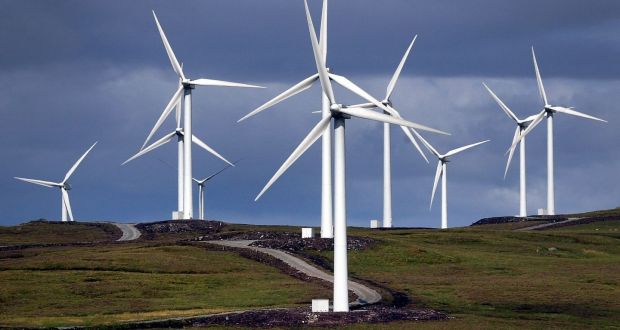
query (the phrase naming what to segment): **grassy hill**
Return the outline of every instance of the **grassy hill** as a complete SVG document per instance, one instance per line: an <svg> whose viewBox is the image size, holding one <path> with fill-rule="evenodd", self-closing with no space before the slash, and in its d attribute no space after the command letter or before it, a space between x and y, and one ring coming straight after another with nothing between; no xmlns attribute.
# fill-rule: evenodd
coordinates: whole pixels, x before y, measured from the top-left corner
<svg viewBox="0 0 620 330"><path fill-rule="evenodd" d="M121 231L113 225L105 223L55 222L41 220L24 223L18 226L8 227L0 226L0 246L5 246L21 244L51 244L66 243L89 242L94 242L114 240L121 236Z"/></svg>
<svg viewBox="0 0 620 330"><path fill-rule="evenodd" d="M110 244L92 247L65 247L43 248L0 252L0 326L38 326L100 325L126 321L197 315L262 307L306 305L312 298L330 296L329 288L301 281L282 273L277 269L239 256L233 252L210 251L200 247L159 244L134 243L130 244Z"/></svg>
<svg viewBox="0 0 620 330"><path fill-rule="evenodd" d="M349 270L353 277L383 290L387 300L394 300L394 293L403 305L437 309L448 313L453 319L447 321L416 323L416 327L424 329L501 328L553 328L572 329L618 327L620 319L620 211L607 211L607 220L534 232L515 232L524 224L516 223L485 225L441 231L428 229L377 230L349 228L350 235L372 238L376 242L370 248L349 252ZM188 245L177 240L205 234L205 229L193 229L176 233L154 231L135 242L122 244L109 242L88 246L58 246L0 250L0 326L104 325L133 320L196 315L273 306L307 306L312 298L331 297L331 288L294 278L271 266L244 258L236 253L208 250L196 244ZM37 222L22 226L30 230L24 231L13 227L0 229L0 244L39 241L49 224ZM230 225L220 231L226 235L275 231L300 231L293 227L278 227ZM303 250L297 253L326 267L331 267L332 251ZM103 240L120 236L104 230L76 225L67 230L87 230L93 238ZM361 324L347 326L353 329L387 328L400 329L413 325L399 322L384 324ZM69 236L50 233L44 240L71 242Z"/></svg>

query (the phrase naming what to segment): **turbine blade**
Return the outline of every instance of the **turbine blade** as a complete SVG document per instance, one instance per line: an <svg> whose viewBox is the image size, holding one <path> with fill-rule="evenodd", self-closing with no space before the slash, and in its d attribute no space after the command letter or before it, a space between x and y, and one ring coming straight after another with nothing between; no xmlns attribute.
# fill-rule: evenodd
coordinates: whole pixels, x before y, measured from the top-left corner
<svg viewBox="0 0 620 330"><path fill-rule="evenodd" d="M535 69L536 77L539 90L539 93L543 101L545 106L549 105L546 94L542 80L537 62L533 46L532 48L532 53L533 61Z"/></svg>
<svg viewBox="0 0 620 330"><path fill-rule="evenodd" d="M505 168L504 179L506 178L509 167L510 167L511 161L513 157L516 146L515 147L511 147L509 150L509 154L506 166ZM521 129L518 125L513 136L512 144L516 144L514 143L519 139L520 135Z"/></svg>
<svg viewBox="0 0 620 330"><path fill-rule="evenodd" d="M405 63L414 44L417 38L416 34L413 39L400 62L391 80L388 85L386 95L386 100L389 100L392 94L395 87L397 81L400 75Z"/></svg>
<svg viewBox="0 0 620 330"><path fill-rule="evenodd" d="M70 221L74 221L74 219L70 202L69 198L68 193L64 188L61 189L62 197L62 198L65 204Z"/></svg>
<svg viewBox="0 0 620 330"><path fill-rule="evenodd" d="M462 147L452 150L446 153L444 157L447 157L455 155L461 152L479 145L489 142L491 140L486 140L484 141L483 141L472 144Z"/></svg>
<svg viewBox="0 0 620 330"><path fill-rule="evenodd" d="M374 105L379 108L391 114L391 110L381 102L376 99L354 83L345 77L333 74L329 74L330 78L343 87L347 89L361 97Z"/></svg>
<svg viewBox="0 0 620 330"><path fill-rule="evenodd" d="M349 90L370 102L370 103L383 110L387 112L391 115L398 118L402 119L398 113L393 107L385 105L377 100L362 89L358 86L345 77L333 74L330 74L330 77L339 84ZM450 134L424 126L416 124L420 127L413 127L415 128L432 132L441 134L450 135ZM366 103L365 105L361 108L366 108ZM403 126L409 126L407 125L400 125ZM348 108L354 108L353 106ZM410 134L406 133L408 136ZM424 156L425 160L427 158ZM414 143L415 146L417 143Z"/></svg>
<svg viewBox="0 0 620 330"><path fill-rule="evenodd" d="M542 121L546 114L546 110L542 110L536 117L529 125L526 130L521 133L520 136L517 141L514 142L506 153L508 153L511 149L515 148L518 143L526 136Z"/></svg>
<svg viewBox="0 0 620 330"><path fill-rule="evenodd" d="M413 128L412 131L415 135L432 154L439 158L440 156L440 155L436 149L425 139L415 130Z"/></svg>
<svg viewBox="0 0 620 330"><path fill-rule="evenodd" d="M169 102L160 116L141 147L141 151L145 147L156 132L161 126L165 120L174 108L178 105L177 110L180 109L181 97L183 90L183 86L179 86L179 87L173 95ZM177 129L180 125L180 115L179 114L177 125Z"/></svg>
<svg viewBox="0 0 620 330"><path fill-rule="evenodd" d="M194 135L192 135L192 142L199 146L220 159L225 162L232 166L234 166L234 165L217 152L202 141L197 137Z"/></svg>
<svg viewBox="0 0 620 330"><path fill-rule="evenodd" d="M255 199L256 202L286 170L311 146L315 143L318 138L322 136L325 131L329 126L331 120L331 116L322 119L310 132L302 141L273 176L268 182Z"/></svg>
<svg viewBox="0 0 620 330"><path fill-rule="evenodd" d="M389 115L384 114L361 108L343 108L338 111L352 116L366 119L388 123L417 129L441 134L449 135L449 134L438 130L409 121Z"/></svg>
<svg viewBox="0 0 620 330"><path fill-rule="evenodd" d="M321 19L320 34L319 47L320 45L321 54L325 64L327 62L327 42L328 40L327 36L328 8L328 0L323 0L322 15Z"/></svg>
<svg viewBox="0 0 620 330"><path fill-rule="evenodd" d="M231 167L233 167L239 162L237 161L236 161L231 164L233 165L229 165L223 168L217 172L213 174L202 180L202 184L203 183L209 180L223 172L227 169Z"/></svg>
<svg viewBox="0 0 620 330"><path fill-rule="evenodd" d="M569 108L563 107L549 107L554 111L566 114L580 117L589 119L603 122L607 122L608 121L586 114Z"/></svg>
<svg viewBox="0 0 620 330"><path fill-rule="evenodd" d="M62 182L63 185L66 181L67 181L77 168L79 165L88 154L95 146L98 142L95 142L76 162L70 169L66 174Z"/></svg>
<svg viewBox="0 0 620 330"><path fill-rule="evenodd" d="M335 104L336 103L333 91L327 70L325 64L325 62L321 54L318 43L316 33L308 7L307 0L304 0L305 10L313 51L316 65L321 83L322 88L324 92L327 96L331 104Z"/></svg>
<svg viewBox="0 0 620 330"><path fill-rule="evenodd" d="M372 109L377 108L375 104L371 103L362 103L360 104L349 105L347 106L353 108L357 108Z"/></svg>
<svg viewBox="0 0 620 330"><path fill-rule="evenodd" d="M154 11L153 12L153 16L155 20L159 33L170 61L172 66L174 70L181 79L184 80L186 79L182 69L173 51L163 30L160 24Z"/></svg>
<svg viewBox="0 0 620 330"><path fill-rule="evenodd" d="M496 102L505 113L512 119L516 122L517 122L518 124L519 120L516 116L504 103L487 85L483 82L483 84L486 89L491 95Z"/></svg>
<svg viewBox="0 0 620 330"><path fill-rule="evenodd" d="M237 121L240 122L257 114L262 111L279 103L301 92L306 90L312 86L314 82L318 79L319 76L318 73L307 78L285 91L275 97L243 117Z"/></svg>
<svg viewBox="0 0 620 330"><path fill-rule="evenodd" d="M441 159L440 161L439 159L438 164L436 171L436 174L434 180L433 191L432 189L431 199L429 207L431 210L434 199L434 194L435 196L437 186L440 178L442 174L443 169L442 164L443 166Z"/></svg>
<svg viewBox="0 0 620 330"><path fill-rule="evenodd" d="M171 141L172 138L177 134L176 131L166 135L152 144L145 148L141 149L138 153L131 157L120 165L124 165L135 159L140 157L145 154Z"/></svg>
<svg viewBox="0 0 620 330"><path fill-rule="evenodd" d="M34 179L30 179L18 177L14 177L15 179L30 183L47 187L52 188L61 186L61 184L48 181L38 180Z"/></svg>
<svg viewBox="0 0 620 330"><path fill-rule="evenodd" d="M202 79L191 80L190 83L194 85L207 86L229 87L252 88L264 88L266 87L259 86L240 83L209 79L201 78Z"/></svg>
<svg viewBox="0 0 620 330"><path fill-rule="evenodd" d="M426 156L413 136L409 128L405 126L400 126L400 127L415 147L426 162L429 163L429 162ZM402 119L402 117L398 111L391 106L388 105L388 108L392 110L392 116L396 117L397 118Z"/></svg>

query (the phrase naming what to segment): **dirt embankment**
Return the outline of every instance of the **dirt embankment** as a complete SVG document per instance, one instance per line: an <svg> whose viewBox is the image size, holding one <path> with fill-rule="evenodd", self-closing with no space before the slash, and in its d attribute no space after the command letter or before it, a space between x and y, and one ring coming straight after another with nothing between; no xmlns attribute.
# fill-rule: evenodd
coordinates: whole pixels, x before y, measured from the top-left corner
<svg viewBox="0 0 620 330"><path fill-rule="evenodd" d="M534 221L533 222L547 221L551 225L547 225L540 229L541 230L587 224L597 222L611 221L620 219L620 215L608 215L586 216L579 217L578 215L573 216L569 215L558 215L552 216L546 215L548 216L531 216L526 218L516 217L500 217L484 218L473 223L471 226L508 223Z"/></svg>
<svg viewBox="0 0 620 330"><path fill-rule="evenodd" d="M212 235L221 232L222 230L227 224L220 221L207 221L185 220L166 220L168 221L163 221L148 223L140 223L135 226L142 234L143 239L152 240L166 234L180 234L203 235Z"/></svg>
<svg viewBox="0 0 620 330"><path fill-rule="evenodd" d="M296 252L312 250L317 251L333 251L333 239L313 238L302 238L297 235L295 237L279 239L273 239L259 240L251 244L251 246L276 249L287 251ZM366 237L350 237L347 238L347 250L362 250L371 247L376 241Z"/></svg>
<svg viewBox="0 0 620 330"><path fill-rule="evenodd" d="M272 256L255 250L233 247L205 243L187 242L180 242L179 245L188 245L200 247L210 251L224 251L233 252L242 257L275 267L284 273L299 279L303 281L315 283L325 287L331 288L331 283L323 281L314 277L307 276L307 275L290 266L284 262Z"/></svg>
<svg viewBox="0 0 620 330"><path fill-rule="evenodd" d="M448 316L443 313L427 309L396 309L379 306L374 306L345 313L312 313L309 308L287 308L269 309L227 313L205 316L138 322L106 327L108 329L144 329L198 327L219 326L234 327L265 328L284 327L289 328L312 327L337 327L359 323L384 323L394 321L430 321L447 320ZM65 329L98 329L84 327L64 328Z"/></svg>

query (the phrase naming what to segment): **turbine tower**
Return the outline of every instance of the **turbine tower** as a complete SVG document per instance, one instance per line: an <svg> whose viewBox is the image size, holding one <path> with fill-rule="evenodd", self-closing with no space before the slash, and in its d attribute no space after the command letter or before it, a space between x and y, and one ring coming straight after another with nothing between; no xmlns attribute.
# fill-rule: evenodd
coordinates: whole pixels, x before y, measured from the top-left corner
<svg viewBox="0 0 620 330"><path fill-rule="evenodd" d="M204 201L205 197L205 187L206 183L222 172L230 167L235 165L238 161L237 161L227 166L215 173L201 180L200 180L193 178L193 181L197 183L199 190L199 197L198 201L199 207L199 219L204 220L206 220L205 213Z"/></svg>
<svg viewBox="0 0 620 330"><path fill-rule="evenodd" d="M494 92L483 82L483 85L506 115L516 123L516 128L512 141L513 145L521 136L527 128L533 121L536 117L536 115L530 116L522 120L518 118ZM520 152L520 182L519 215L521 217L527 217L527 203L526 180L526 169L525 138L522 138L519 144ZM507 163L505 169L504 178L505 180L516 146L510 148Z"/></svg>
<svg viewBox="0 0 620 330"><path fill-rule="evenodd" d="M165 119L183 96L183 132L194 140L194 136L192 133L192 91L197 86L243 87L246 88L263 88L259 86L216 80L202 78L193 80L186 77L183 70L176 57L160 24L153 10L153 16L165 49L174 71L179 77L181 84L173 96L143 145L143 148L147 145L150 139L159 128ZM183 173L182 171L183 206L182 210L184 219L191 219L193 215L192 190L192 144L179 142L179 151L182 144L183 150ZM180 118L180 114L176 116Z"/></svg>
<svg viewBox="0 0 620 330"><path fill-rule="evenodd" d="M396 117L375 112L363 108L346 106L336 102L330 79L368 100L380 108L389 112L392 111L346 78L328 72L324 62L306 0L304 0L306 14L315 61L322 89L329 99L330 107L330 117L323 118L309 133L287 159L265 186L254 200L258 200L281 175L329 128L331 119L334 120L335 133L334 158L334 282L333 312L345 312L349 311L348 298L347 233L346 215L345 162L345 120L355 117L399 125L437 133L448 134L443 132Z"/></svg>
<svg viewBox="0 0 620 330"><path fill-rule="evenodd" d="M571 107L557 106L551 105L548 101L535 55L534 49L532 46L532 55L536 76L539 92L544 105L543 109L535 118L529 126L513 144L511 147L512 150L521 141L542 121L545 116L547 117L547 215L555 215L554 173L554 153L553 130L553 118L556 113L561 113L585 118L603 122L607 122L605 120L576 111Z"/></svg>
<svg viewBox="0 0 620 330"><path fill-rule="evenodd" d="M322 159L321 166L322 170L321 189L321 238L333 238L333 211L332 188L332 157L331 152L332 142L332 131L330 122L330 127L324 133L322 137ZM293 96L310 88L319 78L319 74L315 73L268 101L239 120L240 122L253 116ZM328 0L323 0L319 48L324 60L327 61L327 30ZM322 109L320 112L323 118L331 118L329 100L326 94L322 92Z"/></svg>
<svg viewBox="0 0 620 330"><path fill-rule="evenodd" d="M414 131L416 135L433 155L435 155L438 159L438 163L436 171L429 209L432 208L434 197L440 176L442 179L442 191L441 222L441 229L448 229L447 198L447 163L450 161L449 158L470 148L489 142L491 140L487 140L476 143L451 150L444 154L441 154L420 135Z"/></svg>
<svg viewBox="0 0 620 330"><path fill-rule="evenodd" d="M383 182L384 186L383 199L383 227L387 228L391 228L393 223L392 214L392 197L391 174L391 129L390 124L384 123L384 152L383 156L384 170L384 178ZM393 108L391 98L393 92L401 72L418 35L415 35L401 60L388 85L385 98L380 102L386 107L392 110L393 114L400 118L400 114ZM402 126L400 127L427 163L428 159L413 136L409 128ZM355 106L371 109L377 107L372 103L366 103ZM385 115L390 113L384 111Z"/></svg>
<svg viewBox="0 0 620 330"><path fill-rule="evenodd" d="M58 183L54 182L39 180L23 178L19 177L15 177L15 179L51 188L55 187L60 188L61 194L61 218L63 222L74 221L72 210L69 198L68 191L72 189L70 184L68 182L69 179L83 160L88 154L95 146L98 142L95 142L76 162L69 170L62 181Z"/></svg>

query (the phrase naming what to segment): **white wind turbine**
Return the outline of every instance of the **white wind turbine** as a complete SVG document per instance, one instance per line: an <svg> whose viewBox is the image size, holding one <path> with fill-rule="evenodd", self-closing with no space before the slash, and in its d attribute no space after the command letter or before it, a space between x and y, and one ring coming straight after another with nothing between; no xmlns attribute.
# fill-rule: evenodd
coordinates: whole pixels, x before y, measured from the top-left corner
<svg viewBox="0 0 620 330"><path fill-rule="evenodd" d="M392 198L391 175L391 129L390 124L384 123L384 152L383 156L384 166L384 177L383 182L384 186L383 197L383 227L392 228ZM417 35L415 35L401 60L388 85L385 98L380 102L386 107L391 110L391 113L384 110L384 114L391 114L401 119L400 115L393 107L391 97L399 77L406 61L417 38ZM409 128L402 126L400 127L428 164L428 159L413 136ZM372 109L377 107L372 103L366 103L355 106Z"/></svg>
<svg viewBox="0 0 620 330"><path fill-rule="evenodd" d="M332 206L332 178L331 167L332 163L331 154L331 123L330 128L326 130L322 137L322 187L321 238L333 238ZM363 108L370 108L379 107L385 112L397 118L402 118L398 112L392 107L389 98L402 68L405 59L411 49L412 42L402 62L394 76L393 81L388 88L389 92L385 102L378 102L367 93L357 86L343 77L333 75L329 75L329 77L344 87L357 94L371 103L357 105L350 107ZM239 120L240 122L263 111L311 87L319 78L320 74L317 73L305 79L267 102L251 112ZM320 34L319 52L322 56L325 66L327 57L327 16L328 0L323 0L322 15ZM330 100L327 94L323 91L322 96L322 119L331 118ZM407 127L401 126L402 129L416 147L422 152Z"/></svg>
<svg viewBox="0 0 620 330"><path fill-rule="evenodd" d="M442 196L441 219L441 229L448 229L447 198L447 163L450 161L449 158L466 150L490 141L491 140L487 140L476 143L451 150L444 154L441 154L420 135L414 131L416 135L433 155L434 155L438 158L438 162L432 193L431 195L430 208L432 208L434 197L440 176L442 179Z"/></svg>
<svg viewBox="0 0 620 330"><path fill-rule="evenodd" d="M325 131L322 137L322 152L321 207L321 238L333 238L333 218L332 183L331 126L330 122L330 128ZM245 116L237 122L240 122L253 116L289 98L310 88L319 78L319 74L315 73L268 101ZM324 60L327 61L327 24L328 0L323 0L322 15L320 30L320 35L319 48ZM326 94L322 92L322 110L318 112L322 113L322 118L331 118L329 100Z"/></svg>
<svg viewBox="0 0 620 330"><path fill-rule="evenodd" d="M483 82L484 86L496 102L508 117L512 119L516 124L516 129L512 141L513 145L521 136L528 127L535 119L536 115L530 116L522 120L518 118L498 96ZM525 138L522 138L519 144L520 148L520 190L519 217L527 217L527 203L526 180L526 167ZM506 178L507 172L511 163L512 158L514 154L515 148L510 148L507 163L505 169L504 178Z"/></svg>
<svg viewBox="0 0 620 330"><path fill-rule="evenodd" d="M205 197L205 187L206 183L230 167L235 165L239 161L237 161L223 168L217 172L201 180L193 178L193 181L198 185L199 189L199 200L198 198L199 206L199 219L206 220L205 213L205 205L204 201Z"/></svg>
<svg viewBox="0 0 620 330"><path fill-rule="evenodd" d="M375 112L362 108L350 107L337 103L333 91L330 79L353 91L359 95L370 101L383 110L388 108L344 77L329 73L324 63L306 0L304 0L306 14L316 66L319 73L319 78L323 92L327 95L330 105L330 116L322 119L301 142L265 186L254 200L258 200L281 175L330 127L330 122L333 117L335 130L334 172L334 287L333 308L334 312L345 312L349 311L348 298L347 239L345 173L345 120L355 117L394 124L442 134L446 133L396 117Z"/></svg>
<svg viewBox="0 0 620 330"><path fill-rule="evenodd" d="M87 155L94 147L97 143L96 141L76 162L69 170L66 174L62 182L59 183L47 181L15 177L15 179L51 188L55 187L60 188L61 192L61 198L62 218L61 218L63 222L70 221L74 221L73 215L69 198L68 191L72 189L68 181L71 176L75 171L79 165Z"/></svg>
<svg viewBox="0 0 620 330"><path fill-rule="evenodd" d="M553 118L555 113L562 113L598 121L605 122L605 120L576 111L571 107L557 106L551 105L548 101L547 97L541 77L533 46L532 48L532 54L539 92L544 105L543 109L535 118L529 126L511 146L509 152L515 148L517 144L521 142L525 137L530 132L542 121L544 117L547 117L547 207L546 214L551 215L555 215L554 175L554 162L553 158L554 154L553 147Z"/></svg>
<svg viewBox="0 0 620 330"><path fill-rule="evenodd" d="M181 66L178 61L158 20L154 12L153 15L161 38L170 61L175 72L179 77L181 84L174 94L155 125L149 134L143 145L143 149L167 117L183 96L183 133L188 136L192 136L192 141L196 142L194 135L192 133L192 104L191 100L192 90L197 86L243 87L248 88L263 88L258 86L202 78L193 80L186 77ZM182 172L178 175L183 177L183 207L181 210L185 219L191 219L193 215L192 188L192 143L183 143L179 139L179 152L183 147L183 161ZM177 116L178 123L180 124L180 112Z"/></svg>

